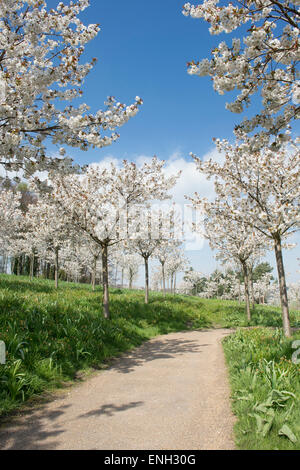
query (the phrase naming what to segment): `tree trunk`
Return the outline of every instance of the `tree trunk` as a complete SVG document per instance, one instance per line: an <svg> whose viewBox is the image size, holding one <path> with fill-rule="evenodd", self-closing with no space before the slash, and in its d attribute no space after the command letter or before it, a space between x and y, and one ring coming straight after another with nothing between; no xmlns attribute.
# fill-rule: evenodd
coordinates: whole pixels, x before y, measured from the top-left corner
<svg viewBox="0 0 300 470"><path fill-rule="evenodd" d="M254 290L254 285L252 277L251 278L251 284L250 282L251 288L251 298L252 308L254 311L255 305Z"/></svg>
<svg viewBox="0 0 300 470"><path fill-rule="evenodd" d="M281 242L281 237L278 235L274 240L274 244L276 259L277 266L280 295L282 313L283 329L284 333L286 337L291 337L291 331L289 313L288 301L286 284L284 267L283 260Z"/></svg>
<svg viewBox="0 0 300 470"><path fill-rule="evenodd" d="M124 284L124 269L122 266L121 275L121 286L123 290Z"/></svg>
<svg viewBox="0 0 300 470"><path fill-rule="evenodd" d="M103 314L105 319L109 319L110 317L109 304L109 294L108 273L108 248L107 244L103 244L105 245L102 245L102 271L103 293Z"/></svg>
<svg viewBox="0 0 300 470"><path fill-rule="evenodd" d="M166 295L166 289L165 276L165 272L164 265L165 267L165 262L161 262L162 270L162 275L163 289L163 293L165 297Z"/></svg>
<svg viewBox="0 0 300 470"><path fill-rule="evenodd" d="M13 259L11 269L12 274L14 274L16 262L16 258L14 255Z"/></svg>
<svg viewBox="0 0 300 470"><path fill-rule="evenodd" d="M59 249L57 246L55 249L55 288L58 289L58 285L59 269Z"/></svg>
<svg viewBox="0 0 300 470"><path fill-rule="evenodd" d="M149 274L148 257L144 257L145 269L145 303L148 304L149 298Z"/></svg>
<svg viewBox="0 0 300 470"><path fill-rule="evenodd" d="M247 319L250 323L251 319L250 303L249 288L249 280L247 264L244 262L242 262L243 271L244 277L245 293L246 311Z"/></svg>
<svg viewBox="0 0 300 470"><path fill-rule="evenodd" d="M132 289L133 283L133 271L130 267L129 269L129 289Z"/></svg>
<svg viewBox="0 0 300 470"><path fill-rule="evenodd" d="M97 259L97 258L98 257L94 256L93 264L92 281L92 291L95 291L96 275Z"/></svg>
<svg viewBox="0 0 300 470"><path fill-rule="evenodd" d="M117 287L118 275L118 265L116 265L115 274L115 287Z"/></svg>
<svg viewBox="0 0 300 470"><path fill-rule="evenodd" d="M33 250L30 256L30 280L34 279L33 278L34 272L34 263L35 255Z"/></svg>
<svg viewBox="0 0 300 470"><path fill-rule="evenodd" d="M21 257L19 256L17 260L18 264L17 265L17 275L20 276L21 272Z"/></svg>
<svg viewBox="0 0 300 470"><path fill-rule="evenodd" d="M51 270L50 263L46 262L46 279L50 279Z"/></svg>

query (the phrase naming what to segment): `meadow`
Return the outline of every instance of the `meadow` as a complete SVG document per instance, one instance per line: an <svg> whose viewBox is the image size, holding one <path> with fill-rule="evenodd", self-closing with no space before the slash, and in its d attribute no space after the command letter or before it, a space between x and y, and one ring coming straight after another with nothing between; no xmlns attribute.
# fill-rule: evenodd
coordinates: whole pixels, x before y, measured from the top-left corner
<svg viewBox="0 0 300 470"><path fill-rule="evenodd" d="M232 389L233 409L238 418L236 429L236 439L240 448L299 448L298 440L300 432L296 424L300 422L299 407L300 392L299 367L291 362L292 349L290 340L285 339L280 331L281 317L279 308L260 305L256 306L250 326L246 321L244 305L237 302L169 294L164 297L161 293L151 292L149 304L144 305L144 292L140 290L114 289L110 290L111 310L111 320L105 320L102 315L102 289L98 285L94 293L90 285L60 282L58 290L54 286L54 281L38 279L29 280L26 276L0 275L0 339L5 342L7 350L6 365L0 365L0 417L42 397L48 392L73 383L96 370L107 367L110 359L141 344L154 336L191 329L203 329L216 327L237 328L237 332L225 339L224 346ZM293 327L300 326L300 312L294 311L290 313ZM290 436L279 433L283 428ZM253 326L247 330L241 327ZM293 339L300 339L298 334Z"/></svg>

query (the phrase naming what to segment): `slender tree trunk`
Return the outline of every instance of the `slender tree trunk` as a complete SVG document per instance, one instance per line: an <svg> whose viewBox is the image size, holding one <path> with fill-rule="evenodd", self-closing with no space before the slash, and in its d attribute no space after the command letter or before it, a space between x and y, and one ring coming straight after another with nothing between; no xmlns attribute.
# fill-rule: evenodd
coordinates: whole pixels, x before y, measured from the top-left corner
<svg viewBox="0 0 300 470"><path fill-rule="evenodd" d="M116 265L115 274L115 287L117 287L117 283L118 271L118 265Z"/></svg>
<svg viewBox="0 0 300 470"><path fill-rule="evenodd" d="M58 289L58 285L59 271L59 249L57 246L55 249L55 288Z"/></svg>
<svg viewBox="0 0 300 470"><path fill-rule="evenodd" d="M30 280L34 279L33 278L34 262L34 253L31 253L30 258Z"/></svg>
<svg viewBox="0 0 300 470"><path fill-rule="evenodd" d="M174 294L176 294L176 271L174 274Z"/></svg>
<svg viewBox="0 0 300 470"><path fill-rule="evenodd" d="M250 281L251 289L251 298L252 308L254 311L255 305L254 290L254 285L252 277L251 278L251 283Z"/></svg>
<svg viewBox="0 0 300 470"><path fill-rule="evenodd" d="M247 264L244 262L242 262L243 271L244 277L245 293L246 311L247 319L250 323L251 319L250 303L249 288L249 280Z"/></svg>
<svg viewBox="0 0 300 470"><path fill-rule="evenodd" d="M166 290L165 275L165 271L164 266L165 268L165 262L161 262L162 270L162 275L163 289L163 293L165 297L166 295Z"/></svg>
<svg viewBox="0 0 300 470"><path fill-rule="evenodd" d="M124 284L124 269L122 266L121 275L121 284L123 290Z"/></svg>
<svg viewBox="0 0 300 470"><path fill-rule="evenodd" d="M109 294L108 273L108 248L107 244L103 244L105 245L102 245L102 271L103 293L103 314L105 319L109 319L110 317L109 304Z"/></svg>
<svg viewBox="0 0 300 470"><path fill-rule="evenodd" d="M14 274L16 261L16 257L14 256L13 258L11 270L12 274Z"/></svg>
<svg viewBox="0 0 300 470"><path fill-rule="evenodd" d="M133 271L130 267L129 269L129 289L132 289L133 283Z"/></svg>
<svg viewBox="0 0 300 470"><path fill-rule="evenodd" d="M92 291L95 291L96 275L97 259L97 258L98 257L94 256L93 263L92 280Z"/></svg>
<svg viewBox="0 0 300 470"><path fill-rule="evenodd" d="M276 259L277 266L280 295L282 313L283 329L284 333L286 337L291 337L291 331L289 313L288 300L286 284L284 266L282 252L281 241L281 237L278 235L274 240L274 244Z"/></svg>
<svg viewBox="0 0 300 470"><path fill-rule="evenodd" d="M51 270L50 265L51 264L47 262L46 265L46 279L50 279Z"/></svg>
<svg viewBox="0 0 300 470"><path fill-rule="evenodd" d="M145 303L148 304L149 300L149 267L148 262L149 258L148 257L144 257L145 269Z"/></svg>

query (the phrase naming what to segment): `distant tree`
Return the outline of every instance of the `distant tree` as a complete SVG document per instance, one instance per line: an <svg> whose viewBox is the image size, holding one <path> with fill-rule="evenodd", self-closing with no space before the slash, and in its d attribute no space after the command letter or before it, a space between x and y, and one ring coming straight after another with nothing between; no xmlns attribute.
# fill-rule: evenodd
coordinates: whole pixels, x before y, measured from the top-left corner
<svg viewBox="0 0 300 470"><path fill-rule="evenodd" d="M261 263L260 263L255 267L254 268L251 275L254 282L255 282L261 279L265 274L269 274L273 271L273 267L267 262L263 262ZM270 279L272 280L274 279L272 275Z"/></svg>

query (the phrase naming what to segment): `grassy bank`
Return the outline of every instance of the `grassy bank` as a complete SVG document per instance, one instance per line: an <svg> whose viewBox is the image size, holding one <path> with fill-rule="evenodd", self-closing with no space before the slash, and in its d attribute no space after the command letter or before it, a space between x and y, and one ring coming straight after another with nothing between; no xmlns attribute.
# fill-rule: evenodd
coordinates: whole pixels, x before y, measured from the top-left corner
<svg viewBox="0 0 300 470"><path fill-rule="evenodd" d="M201 311L206 314L214 324L225 328L236 327L261 326L282 328L282 323L281 308L267 305L255 305L254 311L252 308L250 323L247 321L244 303L240 304L236 301L213 299L198 299L201 304ZM290 314L291 325L294 327L300 327L300 311L294 310L291 309Z"/></svg>
<svg viewBox="0 0 300 470"><path fill-rule="evenodd" d="M111 320L105 321L102 316L102 293L100 288L94 293L88 285L61 282L58 290L55 290L53 281L35 279L31 282L28 277L0 275L0 339L5 342L7 349L7 365L0 365L0 416L14 409L32 397L39 395L44 391L62 386L66 382L73 381L80 371L88 371L101 368L108 359L130 349L155 336L181 330L219 326L226 327L247 326L243 305L237 302L203 299L182 295L167 295L151 292L149 305L144 305L144 291L120 289L111 289ZM281 326L280 309L263 306L257 306L253 315L252 325L260 324L268 326ZM294 312L292 316L293 326L300 325L300 313Z"/></svg>
<svg viewBox="0 0 300 470"><path fill-rule="evenodd" d="M144 305L144 292L115 289L111 289L111 321L105 321L102 316L101 299L101 290L93 293L90 286L67 283L62 283L56 292L53 281L39 280L30 281L27 277L8 276L0 275L0 339L5 342L7 349L7 365L0 365L0 415L14 409L30 398L48 389L58 387L66 381L73 380L78 371L98 368L109 358L128 350L157 335L188 329L207 327L211 326L211 322L206 313L201 310L198 299L170 295L165 298L159 294L152 293L149 305Z"/></svg>
<svg viewBox="0 0 300 470"><path fill-rule="evenodd" d="M235 428L236 441L239 448L254 450L300 450L300 364L293 363L292 356L295 351L292 347L293 340L300 340L300 333L295 334L291 340L287 340L280 329L255 328L248 330L240 330L226 338L223 342L226 357L229 369L233 403L233 410L238 419Z"/></svg>

